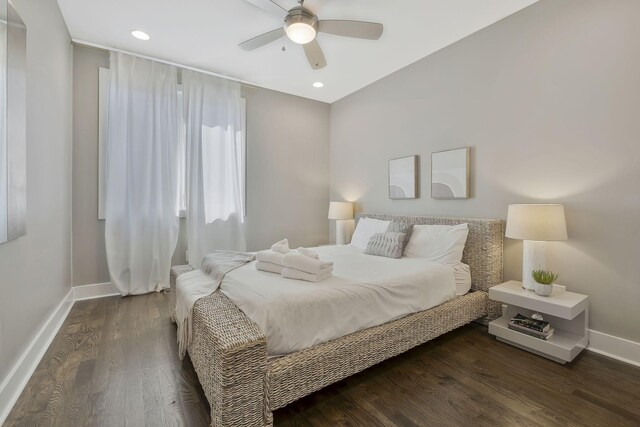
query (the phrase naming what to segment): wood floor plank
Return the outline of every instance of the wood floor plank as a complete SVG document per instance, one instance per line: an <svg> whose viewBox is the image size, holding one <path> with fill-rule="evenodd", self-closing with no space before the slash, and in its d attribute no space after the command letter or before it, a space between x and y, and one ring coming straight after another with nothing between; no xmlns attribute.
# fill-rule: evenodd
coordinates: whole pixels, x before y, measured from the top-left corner
<svg viewBox="0 0 640 427"><path fill-rule="evenodd" d="M88 407L87 403L89 398L89 392L91 384L91 380L95 366L95 359L90 359L80 362L72 389L69 396L66 400L60 416L56 417L56 424L61 426L70 424L79 425L88 417Z"/></svg>
<svg viewBox="0 0 640 427"><path fill-rule="evenodd" d="M274 421L276 426L449 426L636 426L640 426L640 369L584 351L572 364L561 365L497 341L487 334L485 327L472 324L459 329L308 396L275 412ZM178 358L174 324L169 321L168 296L160 293L133 297L112 297L76 303L7 419L5 426L209 426L209 407L190 360Z"/></svg>
<svg viewBox="0 0 640 427"><path fill-rule="evenodd" d="M469 419L481 420L484 424L495 425L505 423L512 425L518 425L539 426L540 424L514 408L509 404L505 404L493 394L489 395L481 392L476 388L470 385L452 372L448 371L440 360L433 358L423 360L412 360L407 365L407 373L413 375L412 381L419 387L424 383L424 379L434 376L440 379L444 389L443 397L454 413L465 415L465 419L460 421L465 422Z"/></svg>
<svg viewBox="0 0 640 427"><path fill-rule="evenodd" d="M83 424L86 426L98 426L103 425L107 393L109 382L110 352L114 352L118 350L112 344L111 338L115 321L119 308L120 298L105 298L96 311L96 321L100 321L103 325L100 331L100 339L97 346L94 372L91 379L88 402L88 417Z"/></svg>
<svg viewBox="0 0 640 427"><path fill-rule="evenodd" d="M488 350L485 358L481 358L468 366L466 372L479 381L487 380L489 371L495 394L508 393L512 398L538 406L541 412L540 419L548 419L550 424L596 425L593 418L581 413L575 414L575 400L568 397L571 391L565 387L558 387L557 377L553 377L546 373L531 374L531 363L512 363L517 353L508 357L500 357ZM535 357L533 361L544 365L553 362ZM443 355L443 359L452 350L447 348ZM544 381L544 378L554 378L554 381Z"/></svg>
<svg viewBox="0 0 640 427"><path fill-rule="evenodd" d="M458 367L458 361L454 362L441 357L441 359L421 360L416 360L416 363L435 363L438 368L454 378L464 386L483 396L491 396L497 405L507 408L524 417L525 419L520 421L521 423L532 426L557 424L561 421L556 417L547 417L545 413L540 406L527 399L514 399L512 395L500 388L493 385L495 381L492 377L488 380L484 377L474 377L465 372L461 371Z"/></svg>
<svg viewBox="0 0 640 427"><path fill-rule="evenodd" d="M561 370L556 371L555 362L545 360L545 368L533 363L529 364L525 367L515 367L511 365L503 365L503 369L512 377L518 376L524 383L526 393L522 393L522 399L530 399L539 403L551 411L551 413L563 415L566 419L571 420L581 425L587 425L600 426L612 423L619 425L624 425L626 421L617 414L606 410L591 402L571 396L579 380L566 381ZM541 381L544 377L555 379L551 381ZM589 385L593 388L594 384ZM579 407L580 411L576 411Z"/></svg>
<svg viewBox="0 0 640 427"><path fill-rule="evenodd" d="M620 416L637 425L640 426L640 415L637 414L638 407L625 407L611 401L600 396L581 389L577 389L573 391L573 395L597 405L610 412ZM640 390L636 390L638 394L640 394Z"/></svg>
<svg viewBox="0 0 640 427"><path fill-rule="evenodd" d="M557 412L549 413L544 405L539 404L530 398L527 392L529 385L499 368L506 362L501 360L489 361L491 369L485 368L486 358L491 356L478 347L472 352L467 351L451 350L453 344L443 347L428 360L419 360L424 363L438 363L438 366L467 386L476 390L484 395L491 396L496 402L509 407L531 419L531 425L539 422L545 425L570 424L569 419L560 416ZM460 366L465 366L465 369L460 369Z"/></svg>

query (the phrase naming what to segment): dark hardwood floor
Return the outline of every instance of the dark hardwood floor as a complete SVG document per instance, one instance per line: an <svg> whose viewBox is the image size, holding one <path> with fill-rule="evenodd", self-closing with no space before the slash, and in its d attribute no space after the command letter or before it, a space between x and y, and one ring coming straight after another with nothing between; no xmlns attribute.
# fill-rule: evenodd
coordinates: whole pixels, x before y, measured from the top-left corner
<svg viewBox="0 0 640 427"><path fill-rule="evenodd" d="M275 412L275 425L280 426L421 426L429 425L466 426L488 425L531 426L569 425L592 426L640 426L640 369L584 351L572 364L560 365L494 340L481 325L469 325L300 400ZM7 419L5 426L183 426L204 426L209 424L208 405L189 359L181 362L177 356L174 325L168 319L168 298L163 293L124 298L114 297L76 303L66 321Z"/></svg>

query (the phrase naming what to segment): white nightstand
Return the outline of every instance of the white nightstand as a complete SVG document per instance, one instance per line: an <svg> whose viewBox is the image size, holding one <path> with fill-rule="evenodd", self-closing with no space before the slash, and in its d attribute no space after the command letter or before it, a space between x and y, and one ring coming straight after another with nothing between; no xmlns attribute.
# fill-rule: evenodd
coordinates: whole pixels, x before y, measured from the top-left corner
<svg viewBox="0 0 640 427"><path fill-rule="evenodd" d="M588 344L588 296L571 292L567 292L565 286L555 285L552 294L548 297L539 296L532 291L527 291L522 288L522 283L514 280L489 288L489 298L503 303L503 316L489 323L489 333L495 335L497 339L550 359L560 363L571 362ZM555 329L554 333L547 341L526 335L508 328L508 321L518 313L529 317L536 312L540 313Z"/></svg>

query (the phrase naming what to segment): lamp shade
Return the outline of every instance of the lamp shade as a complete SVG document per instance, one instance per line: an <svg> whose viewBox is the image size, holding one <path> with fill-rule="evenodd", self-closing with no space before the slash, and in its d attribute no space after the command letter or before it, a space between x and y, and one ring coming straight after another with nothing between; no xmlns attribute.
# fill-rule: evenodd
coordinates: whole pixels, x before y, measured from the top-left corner
<svg viewBox="0 0 640 427"><path fill-rule="evenodd" d="M349 202L330 202L329 210L328 215L328 219L343 220L348 220L353 219L353 204Z"/></svg>
<svg viewBox="0 0 640 427"><path fill-rule="evenodd" d="M508 206L507 222L505 236L514 239L538 241L546 241L567 240L567 234L564 210L563 206L559 204L513 204Z"/></svg>

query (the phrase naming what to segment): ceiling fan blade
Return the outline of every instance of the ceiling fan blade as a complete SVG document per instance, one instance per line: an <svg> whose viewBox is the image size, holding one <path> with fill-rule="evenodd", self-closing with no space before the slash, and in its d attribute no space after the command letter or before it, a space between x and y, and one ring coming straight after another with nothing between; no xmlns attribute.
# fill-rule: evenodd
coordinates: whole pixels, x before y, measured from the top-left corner
<svg viewBox="0 0 640 427"><path fill-rule="evenodd" d="M316 38L314 40L308 43L303 45L304 50L310 65L315 70L323 68L327 65L323 52Z"/></svg>
<svg viewBox="0 0 640 427"><path fill-rule="evenodd" d="M319 23L319 31L330 34L347 37L376 40L379 39L383 32L384 27L383 24L360 21L342 20L321 20Z"/></svg>
<svg viewBox="0 0 640 427"><path fill-rule="evenodd" d="M288 11L273 1L269 0L244 0L268 12L284 17L288 12Z"/></svg>
<svg viewBox="0 0 640 427"><path fill-rule="evenodd" d="M257 48L277 40L282 37L286 34L283 28L279 28L275 30L273 30L255 37L244 42L238 45L244 50L250 51Z"/></svg>

